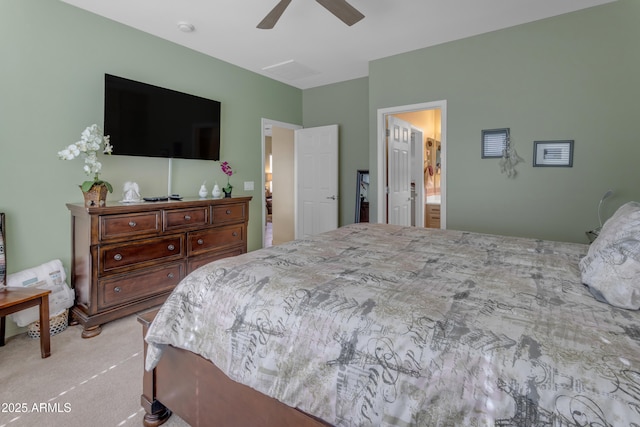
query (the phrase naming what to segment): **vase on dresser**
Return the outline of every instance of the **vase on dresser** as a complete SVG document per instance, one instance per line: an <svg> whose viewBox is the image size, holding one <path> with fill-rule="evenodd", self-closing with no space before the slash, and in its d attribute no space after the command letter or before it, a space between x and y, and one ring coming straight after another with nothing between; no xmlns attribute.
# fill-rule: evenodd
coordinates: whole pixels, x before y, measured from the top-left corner
<svg viewBox="0 0 640 427"><path fill-rule="evenodd" d="M227 185L222 189L224 193L225 197L224 195L225 198L230 198L231 196L232 191L233 187L228 181Z"/></svg>
<svg viewBox="0 0 640 427"><path fill-rule="evenodd" d="M104 184L95 184L87 191L83 191L83 194L85 207L101 207L105 206L107 197L108 187ZM82 186L79 187L82 188Z"/></svg>

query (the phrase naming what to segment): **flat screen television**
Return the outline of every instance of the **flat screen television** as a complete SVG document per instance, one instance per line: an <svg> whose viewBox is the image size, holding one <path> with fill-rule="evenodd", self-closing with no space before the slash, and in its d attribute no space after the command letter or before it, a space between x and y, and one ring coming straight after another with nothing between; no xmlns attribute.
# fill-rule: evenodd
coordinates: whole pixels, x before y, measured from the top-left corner
<svg viewBox="0 0 640 427"><path fill-rule="evenodd" d="M220 160L220 124L221 102L111 75L105 73L104 120L104 134L110 136L114 155L216 160Z"/></svg>

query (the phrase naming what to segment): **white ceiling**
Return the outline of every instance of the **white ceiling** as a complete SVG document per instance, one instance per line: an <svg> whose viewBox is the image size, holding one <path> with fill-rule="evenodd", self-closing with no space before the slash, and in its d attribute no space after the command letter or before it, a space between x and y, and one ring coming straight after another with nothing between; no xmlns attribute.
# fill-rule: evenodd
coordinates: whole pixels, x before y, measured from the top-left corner
<svg viewBox="0 0 640 427"><path fill-rule="evenodd" d="M364 14L365 18L349 28L314 0L293 0L274 28L270 30L257 29L256 25L280 0L61 0L67 3L241 67L303 89L367 76L369 61L487 32L611 2L616 0L348 0L350 4ZM187 33L178 30L178 24L181 20L195 26L195 31ZM278 63L285 66L272 67ZM286 72L281 76L277 71Z"/></svg>

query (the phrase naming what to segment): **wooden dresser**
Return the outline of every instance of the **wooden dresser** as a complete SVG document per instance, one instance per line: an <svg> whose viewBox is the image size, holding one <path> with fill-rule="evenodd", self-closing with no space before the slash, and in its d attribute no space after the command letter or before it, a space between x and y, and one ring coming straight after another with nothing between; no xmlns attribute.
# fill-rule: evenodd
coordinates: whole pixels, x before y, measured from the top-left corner
<svg viewBox="0 0 640 427"><path fill-rule="evenodd" d="M75 288L76 300L72 312L72 320L83 325L82 337L87 338L100 334L103 323L162 304L178 282L193 270L213 260L245 253L247 249L247 228L251 196L219 199L196 199L177 201L135 203L131 204L109 203L103 207L86 207L82 204L66 204L71 214L72 248L71 285Z"/></svg>

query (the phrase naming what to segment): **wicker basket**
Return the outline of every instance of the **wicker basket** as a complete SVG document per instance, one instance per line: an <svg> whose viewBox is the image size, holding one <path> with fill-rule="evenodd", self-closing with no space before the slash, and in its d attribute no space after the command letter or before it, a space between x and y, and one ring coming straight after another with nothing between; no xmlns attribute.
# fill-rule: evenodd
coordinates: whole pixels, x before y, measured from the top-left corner
<svg viewBox="0 0 640 427"><path fill-rule="evenodd" d="M65 309L63 312L57 315L50 318L50 335L53 336L63 331L67 328L68 324L68 314L69 310ZM27 331L28 336L34 339L40 339L40 323L41 322L37 321L32 323L27 326L28 330Z"/></svg>

